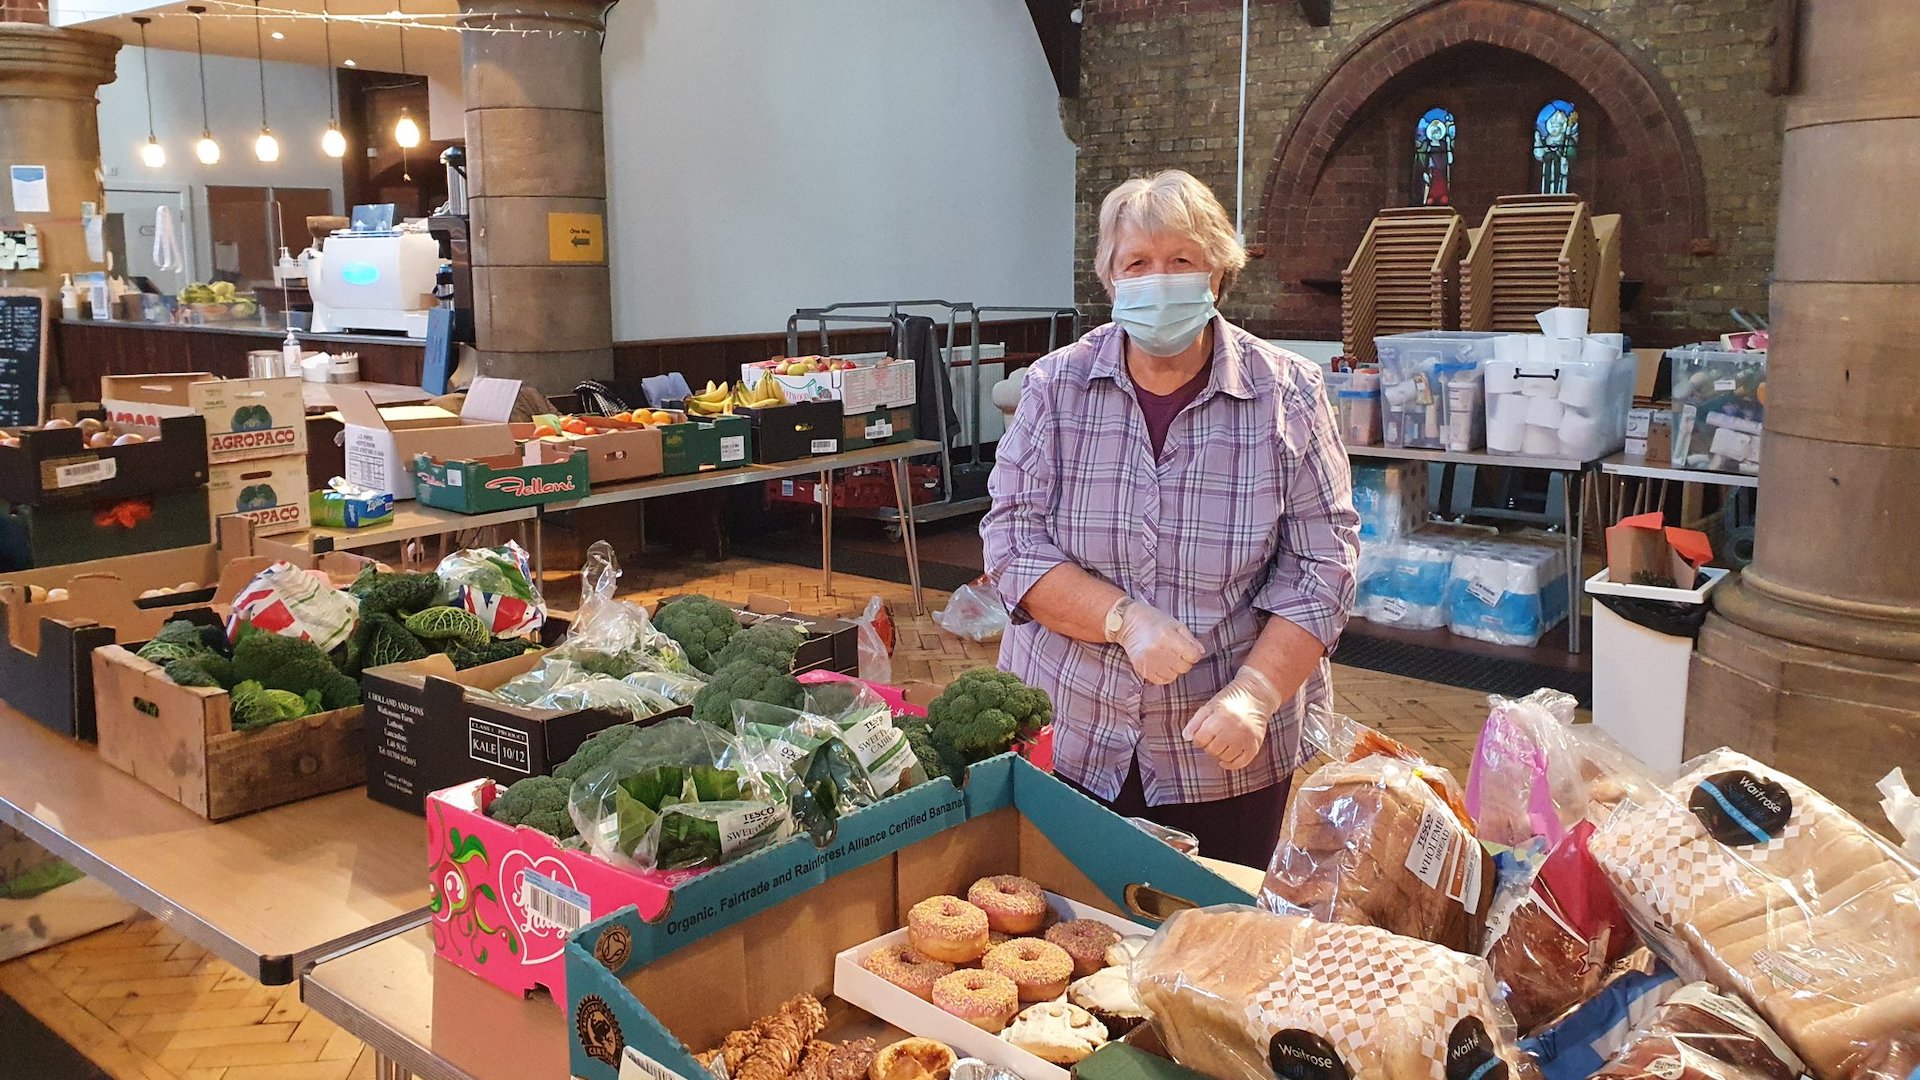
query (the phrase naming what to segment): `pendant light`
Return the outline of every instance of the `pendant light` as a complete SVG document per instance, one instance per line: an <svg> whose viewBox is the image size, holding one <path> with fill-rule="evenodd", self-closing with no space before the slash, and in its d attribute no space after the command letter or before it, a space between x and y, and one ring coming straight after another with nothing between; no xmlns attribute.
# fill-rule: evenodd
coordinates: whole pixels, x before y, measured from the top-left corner
<svg viewBox="0 0 1920 1080"><path fill-rule="evenodd" d="M263 32L258 0L253 0L256 35L256 52L258 66L262 124L255 146L256 159L264 163L276 162L279 157L279 146L268 125L264 62Z"/></svg>
<svg viewBox="0 0 1920 1080"><path fill-rule="evenodd" d="M151 21L150 17L136 16L132 19L140 28L147 115L149 130L149 138L140 151L143 164L150 168L157 169L165 165L166 155L154 132L152 104L150 53L147 41L147 26Z"/></svg>
<svg viewBox="0 0 1920 1080"><path fill-rule="evenodd" d="M195 17L196 44L203 118L203 133L195 148L196 156L202 164L210 166L219 163L221 152L220 147L211 134L208 114L202 31L202 16L207 8L193 4L186 9Z"/></svg>
<svg viewBox="0 0 1920 1080"><path fill-rule="evenodd" d="M403 150L417 147L421 141L421 133L417 124L411 116L409 108L403 103L402 113L395 126L394 133L396 142ZM399 54L401 73L404 77L407 73L407 66L405 48L405 28L403 20L399 25ZM403 174L407 171L403 154ZM396 14L401 11L396 2Z"/></svg>
<svg viewBox="0 0 1920 1080"><path fill-rule="evenodd" d="M323 33L325 42L326 63L329 80L329 123L321 141L323 152L329 157L338 159L344 157L347 147L346 140L339 126L337 111L338 98L337 71L331 55L330 12L326 0L322 0Z"/></svg>

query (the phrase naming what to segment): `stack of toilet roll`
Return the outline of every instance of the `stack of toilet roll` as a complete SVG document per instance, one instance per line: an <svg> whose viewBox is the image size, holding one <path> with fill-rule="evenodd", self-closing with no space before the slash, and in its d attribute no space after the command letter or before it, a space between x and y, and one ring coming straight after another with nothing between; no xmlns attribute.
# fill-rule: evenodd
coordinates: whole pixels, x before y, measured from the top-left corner
<svg viewBox="0 0 1920 1080"><path fill-rule="evenodd" d="M1586 310L1557 307L1540 315L1544 335L1505 335L1494 342L1495 359L1485 364L1486 442L1489 452L1588 461L1624 446L1626 415L1631 406L1632 372L1627 366L1620 334L1586 336Z"/></svg>

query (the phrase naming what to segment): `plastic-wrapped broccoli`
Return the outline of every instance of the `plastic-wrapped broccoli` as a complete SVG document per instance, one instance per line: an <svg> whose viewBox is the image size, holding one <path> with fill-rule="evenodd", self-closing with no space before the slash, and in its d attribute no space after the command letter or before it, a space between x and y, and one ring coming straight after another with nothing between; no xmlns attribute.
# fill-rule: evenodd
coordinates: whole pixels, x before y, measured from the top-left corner
<svg viewBox="0 0 1920 1080"><path fill-rule="evenodd" d="M692 665L703 671L714 671L720 666L714 659L741 630L736 613L726 605L703 595L687 595L663 604L654 615L654 626L680 644Z"/></svg>

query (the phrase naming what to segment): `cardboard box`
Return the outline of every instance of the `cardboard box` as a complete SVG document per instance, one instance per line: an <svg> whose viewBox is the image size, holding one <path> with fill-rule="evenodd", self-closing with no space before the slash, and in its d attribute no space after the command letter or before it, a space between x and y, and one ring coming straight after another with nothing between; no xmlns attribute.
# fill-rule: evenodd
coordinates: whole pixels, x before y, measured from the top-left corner
<svg viewBox="0 0 1920 1080"><path fill-rule="evenodd" d="M224 567L254 565L283 558L304 566L313 560L304 550L254 538L249 522L233 517L221 523L220 542L46 569L0 574L0 678L8 704L55 732L88 741L95 740L95 703L91 652L121 640L148 640L175 613L211 604ZM31 600L36 590L67 589L66 600ZM139 594L157 589L175 589L185 583L200 587L142 600Z"/></svg>
<svg viewBox="0 0 1920 1080"><path fill-rule="evenodd" d="M769 622L787 626L801 633L805 639L796 653L792 671L797 675L819 670L857 675L859 668L858 645L858 628L854 623L834 618L805 616L793 613L791 605L781 597L751 593L744 605L733 605L737 617L743 627ZM661 606L676 597L662 597ZM648 614L656 613L660 605L655 605Z"/></svg>
<svg viewBox="0 0 1920 1080"><path fill-rule="evenodd" d="M1674 431L1671 413L1663 410L1654 413L1649 420L1648 433L1645 440L1643 457L1648 461L1657 464L1670 462L1672 456L1674 441Z"/></svg>
<svg viewBox="0 0 1920 1080"><path fill-rule="evenodd" d="M843 419L841 431L841 449L854 450L875 446L910 441L914 435L914 410L910 406L878 410L860 415L847 414Z"/></svg>
<svg viewBox="0 0 1920 1080"><path fill-rule="evenodd" d="M102 405L110 424L146 435L157 433L162 418L198 415L205 420L209 462L226 462L252 458L303 455L307 452L306 407L299 377L226 380L200 372L174 374L105 376L102 380Z"/></svg>
<svg viewBox="0 0 1920 1080"><path fill-rule="evenodd" d="M884 357L876 362L861 362L853 369L817 372L802 376L776 376L770 370L777 360L742 364L741 382L751 390L766 378L774 379L790 402L834 400L840 402L846 415L858 415L885 408L912 405L918 399L915 362Z"/></svg>
<svg viewBox="0 0 1920 1080"><path fill-rule="evenodd" d="M345 447L345 479L359 486L392 494L397 501L415 498L414 457L425 452L443 458L486 458L514 453L515 445L507 423L521 387L517 380L475 379L458 415L432 405L377 407L368 392L348 384L331 388L343 420Z"/></svg>
<svg viewBox="0 0 1920 1080"><path fill-rule="evenodd" d="M127 498L199 487L207 481L208 465L204 420L196 416L163 419L158 429L164 435L160 441L88 449L78 428L21 429L19 447L0 447L0 499L18 505L69 504L80 501Z"/></svg>
<svg viewBox="0 0 1920 1080"><path fill-rule="evenodd" d="M208 470L208 495L211 513L216 519L231 515L239 515L251 521L260 535L304 531L311 523L307 483L307 461L303 455L213 464Z"/></svg>
<svg viewBox="0 0 1920 1080"><path fill-rule="evenodd" d="M601 417L583 416L580 420L595 429L595 434L567 436L565 445L573 446L586 456L589 482L596 486L660 476L664 470L662 437L658 427ZM514 439L523 443L536 439L533 424L511 424Z"/></svg>
<svg viewBox="0 0 1920 1080"><path fill-rule="evenodd" d="M570 444L536 441L525 444L519 451L496 456L450 458L427 452L415 456L413 469L416 499L424 505L471 515L538 504L577 500L589 491L588 454Z"/></svg>
<svg viewBox="0 0 1920 1080"><path fill-rule="evenodd" d="M981 876L1020 873L1061 896L1110 913L1129 911L1129 893L1145 885L1195 905L1254 902L1246 893L1022 760L1006 755L974 766L963 790L939 779L844 817L836 838L823 850L796 838L663 890L626 885L632 899L608 914L599 914L621 884L595 875L562 886L587 899L597 917L574 932L564 948L571 1073L586 1080L618 1080L623 1067L690 1079L706 1075L692 1057L802 991L826 1000L832 991L837 954L904 926L909 907L928 896L960 893ZM504 836L481 835L488 856L454 864L447 838L449 827L465 831L470 819L449 817L430 840L436 880L435 918L451 928L457 917L443 899L448 882L471 898L477 876L504 898L545 900L528 886L533 874L557 883L578 866L568 851L534 869L526 851L516 859ZM443 954L498 944L442 932ZM534 925L511 909L483 913L516 928ZM520 890L499 891L499 865L508 862ZM502 967L517 963L503 948L491 947L487 960ZM548 906L564 927L576 913ZM544 951L551 936L525 939Z"/></svg>
<svg viewBox="0 0 1920 1080"><path fill-rule="evenodd" d="M1609 580L1622 585L1653 586L1691 590L1699 570L1712 558L1710 542L1704 533L1695 530L1664 526L1664 515L1659 511L1627 517L1605 530Z"/></svg>
<svg viewBox="0 0 1920 1080"><path fill-rule="evenodd" d="M831 401L804 401L780 406L742 408L738 412L753 423L753 460L764 465L839 453L843 410Z"/></svg>
<svg viewBox="0 0 1920 1080"><path fill-rule="evenodd" d="M746 416L722 415L708 418L690 419L686 422L660 426L663 443L664 475L684 475L704 471L742 467L752 462L753 424Z"/></svg>
<svg viewBox="0 0 1920 1080"><path fill-rule="evenodd" d="M0 503L0 570L16 570L65 565L160 550L203 545L211 534L207 495L204 485L121 500L110 499L52 503L38 506Z"/></svg>

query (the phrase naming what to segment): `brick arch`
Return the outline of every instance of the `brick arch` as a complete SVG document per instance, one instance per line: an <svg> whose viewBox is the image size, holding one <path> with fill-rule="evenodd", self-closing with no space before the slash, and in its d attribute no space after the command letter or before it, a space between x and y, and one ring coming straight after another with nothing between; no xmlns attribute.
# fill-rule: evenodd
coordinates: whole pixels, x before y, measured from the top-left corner
<svg viewBox="0 0 1920 1080"><path fill-rule="evenodd" d="M1278 145L1267 174L1257 235L1284 287L1300 274L1310 208L1325 167L1351 125L1362 118L1370 102L1393 86L1395 77L1451 49L1473 43L1508 50L1542 61L1580 84L1609 119L1629 156L1644 164L1636 171L1637 202L1661 213L1629 241L1648 254L1685 256L1708 233L1704 171L1684 112L1674 92L1648 61L1623 47L1589 23L1546 0L1424 0L1350 44L1311 92Z"/></svg>

